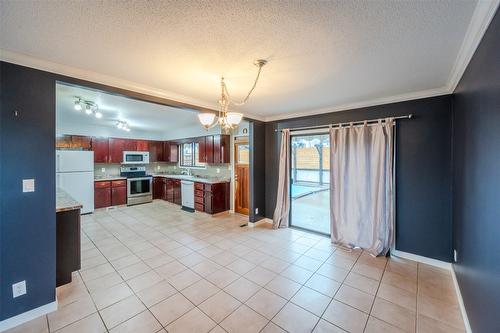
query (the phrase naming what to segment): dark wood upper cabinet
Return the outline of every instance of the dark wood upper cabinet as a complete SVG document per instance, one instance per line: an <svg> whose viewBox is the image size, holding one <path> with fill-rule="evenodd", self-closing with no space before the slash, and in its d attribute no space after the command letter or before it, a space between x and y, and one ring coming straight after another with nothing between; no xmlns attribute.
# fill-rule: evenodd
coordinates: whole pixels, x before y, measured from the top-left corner
<svg viewBox="0 0 500 333"><path fill-rule="evenodd" d="M92 150L91 137L76 135L58 135L56 138L56 149L73 149L88 150Z"/></svg>
<svg viewBox="0 0 500 333"><path fill-rule="evenodd" d="M169 141L165 141L164 143L163 154L163 161L168 162L178 162L178 148L177 143Z"/></svg>
<svg viewBox="0 0 500 333"><path fill-rule="evenodd" d="M97 163L108 163L109 159L109 142L108 138L99 138L93 137L91 140L91 146L94 153L94 162Z"/></svg>
<svg viewBox="0 0 500 333"><path fill-rule="evenodd" d="M214 164L218 164L222 163L221 160L221 136L219 135L214 135L213 138L213 153L214 157L213 158L213 162Z"/></svg>
<svg viewBox="0 0 500 333"><path fill-rule="evenodd" d="M124 142L124 146L123 151L138 151L138 140L129 139L125 139Z"/></svg>
<svg viewBox="0 0 500 333"><path fill-rule="evenodd" d="M109 141L109 163L121 163L123 159L123 152L125 149L125 144L127 140L126 139L110 138Z"/></svg>
<svg viewBox="0 0 500 333"><path fill-rule="evenodd" d="M212 164L210 163L214 163L214 136L205 136L205 163Z"/></svg>
<svg viewBox="0 0 500 333"><path fill-rule="evenodd" d="M177 163L178 161L178 155L179 157L178 150L178 146L176 143L172 143L171 141L170 145L170 149L169 162L173 162Z"/></svg>
<svg viewBox="0 0 500 333"><path fill-rule="evenodd" d="M230 163L230 135L213 135L213 162L215 164Z"/></svg>
<svg viewBox="0 0 500 333"><path fill-rule="evenodd" d="M199 162L204 163L208 162L207 161L206 148L206 137L199 137L198 139L197 137L198 150L198 154Z"/></svg>
<svg viewBox="0 0 500 333"><path fill-rule="evenodd" d="M155 162L164 161L163 152L163 142L161 141L150 141L149 144L150 162Z"/></svg>
<svg viewBox="0 0 500 333"><path fill-rule="evenodd" d="M150 141L146 140L136 140L136 150L139 151L146 152L144 151L149 151ZM150 157L151 159L151 156Z"/></svg>

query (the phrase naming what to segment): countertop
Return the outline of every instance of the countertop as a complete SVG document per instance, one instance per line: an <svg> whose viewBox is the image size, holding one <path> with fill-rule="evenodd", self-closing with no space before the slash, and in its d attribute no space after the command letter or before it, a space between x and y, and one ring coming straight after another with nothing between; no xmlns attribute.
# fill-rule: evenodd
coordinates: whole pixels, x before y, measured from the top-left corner
<svg viewBox="0 0 500 333"><path fill-rule="evenodd" d="M151 176L156 177L161 177L174 179L185 180L209 184L225 183L230 182L230 179L218 178L205 178L201 177L184 175L162 174L154 174Z"/></svg>
<svg viewBox="0 0 500 333"><path fill-rule="evenodd" d="M56 213L60 212L69 211L73 210L80 209L83 207L80 203L73 199L68 193L63 190L57 187L56 192Z"/></svg>
<svg viewBox="0 0 500 333"><path fill-rule="evenodd" d="M119 180L123 180L127 179L126 177L116 176L97 176L99 177L95 177L94 181L108 181Z"/></svg>

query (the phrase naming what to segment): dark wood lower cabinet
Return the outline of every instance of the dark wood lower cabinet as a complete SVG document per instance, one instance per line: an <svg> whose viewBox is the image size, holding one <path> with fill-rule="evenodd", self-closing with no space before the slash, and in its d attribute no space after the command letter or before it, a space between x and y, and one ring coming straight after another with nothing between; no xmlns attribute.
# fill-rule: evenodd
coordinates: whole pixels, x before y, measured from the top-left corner
<svg viewBox="0 0 500 333"><path fill-rule="evenodd" d="M95 209L108 207L111 206L111 188L109 187L96 187L94 191L94 207Z"/></svg>
<svg viewBox="0 0 500 333"><path fill-rule="evenodd" d="M112 197L111 204L113 206L119 205L123 205L127 204L127 188L126 186L124 186L119 187L113 187L111 190L111 199Z"/></svg>
<svg viewBox="0 0 500 333"><path fill-rule="evenodd" d="M74 210L58 212L56 214L56 287L72 282L72 272L77 271L81 268L81 239L80 235L81 231L80 226L80 209L74 209Z"/></svg>
<svg viewBox="0 0 500 333"><path fill-rule="evenodd" d="M163 199L164 197L165 196L163 183L164 179L163 177L154 177L153 180L153 199Z"/></svg>
<svg viewBox="0 0 500 333"><path fill-rule="evenodd" d="M174 180L172 179L166 179L166 186L165 200L169 202L174 203Z"/></svg>
<svg viewBox="0 0 500 333"><path fill-rule="evenodd" d="M204 206L205 212L209 214L214 214L229 210L229 198L230 194L229 183L218 183L216 184L204 184L204 191L205 195Z"/></svg>
<svg viewBox="0 0 500 333"><path fill-rule="evenodd" d="M176 179L173 183L173 203L180 205L182 204L181 191L181 181Z"/></svg>
<svg viewBox="0 0 500 333"><path fill-rule="evenodd" d="M230 200L230 183L205 184L199 182L195 182L194 203L196 211L205 212L209 214L215 214L229 210ZM162 199L175 204L182 205L181 180L162 177L154 177L153 182L153 193L155 199Z"/></svg>
<svg viewBox="0 0 500 333"><path fill-rule="evenodd" d="M127 204L127 180L115 180L113 181L95 181L94 186L94 209L103 208L119 205L123 205Z"/></svg>

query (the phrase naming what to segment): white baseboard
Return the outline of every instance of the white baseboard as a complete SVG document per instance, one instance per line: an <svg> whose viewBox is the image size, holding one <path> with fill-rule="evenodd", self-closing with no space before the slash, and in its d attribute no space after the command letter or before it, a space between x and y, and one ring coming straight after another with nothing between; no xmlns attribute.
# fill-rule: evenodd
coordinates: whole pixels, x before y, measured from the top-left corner
<svg viewBox="0 0 500 333"><path fill-rule="evenodd" d="M451 263L450 263L430 258L422 256L417 255L410 253L397 250L393 249L395 250L391 250L391 254L395 256L407 259L426 264L440 268L441 268L448 270L452 270Z"/></svg>
<svg viewBox="0 0 500 333"><path fill-rule="evenodd" d="M31 310L25 312L10 318L0 321L0 332L2 332L42 316L57 310L58 306L57 300L52 302Z"/></svg>
<svg viewBox="0 0 500 333"><path fill-rule="evenodd" d="M272 224L273 223L272 219L267 218L263 218L258 221L254 223L254 225L258 225L268 223L268 224Z"/></svg>
<svg viewBox="0 0 500 333"><path fill-rule="evenodd" d="M465 327L467 333L472 333L472 331L468 318L463 300L460 289L453 266L452 265L451 272L455 289L459 303L460 308L464 323Z"/></svg>

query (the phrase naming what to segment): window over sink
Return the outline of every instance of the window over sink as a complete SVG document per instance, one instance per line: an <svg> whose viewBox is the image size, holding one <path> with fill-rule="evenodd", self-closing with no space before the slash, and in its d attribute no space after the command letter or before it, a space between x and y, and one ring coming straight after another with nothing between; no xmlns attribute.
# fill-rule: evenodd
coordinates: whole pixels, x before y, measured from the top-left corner
<svg viewBox="0 0 500 333"><path fill-rule="evenodd" d="M180 163L180 167L200 167L202 168L206 166L206 163L200 162L199 153L199 143L195 142L185 143L181 144Z"/></svg>

